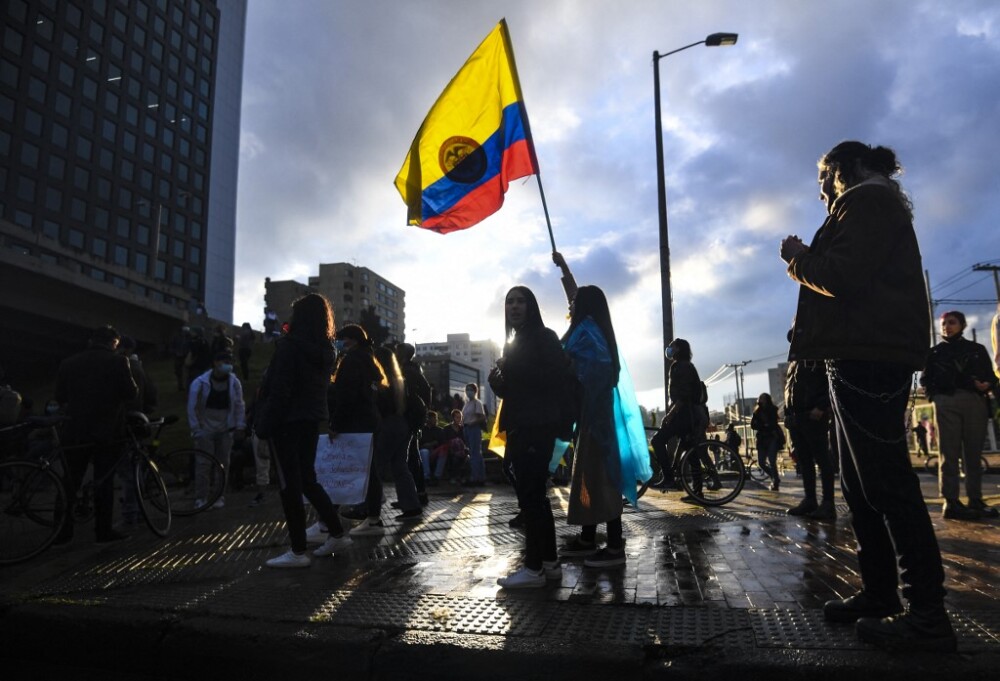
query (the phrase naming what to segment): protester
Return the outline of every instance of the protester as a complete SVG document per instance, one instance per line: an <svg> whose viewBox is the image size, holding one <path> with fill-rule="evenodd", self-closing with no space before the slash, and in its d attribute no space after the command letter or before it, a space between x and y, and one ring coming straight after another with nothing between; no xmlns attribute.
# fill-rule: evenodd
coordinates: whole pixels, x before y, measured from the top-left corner
<svg viewBox="0 0 1000 681"><path fill-rule="evenodd" d="M769 393L761 393L754 408L750 426L756 433L756 444L758 455L758 463L764 471L773 480L770 487L771 491L778 491L780 487L780 474L777 464L777 454L783 443L783 435L780 429L777 409Z"/></svg>
<svg viewBox="0 0 1000 681"><path fill-rule="evenodd" d="M375 357L372 341L363 328L354 324L348 324L337 331L336 342L339 358L336 370L327 392L329 409L329 432L332 440L342 433L371 433L374 439L380 420L378 396L389 389L389 383L382 366ZM326 528L321 519L307 530L307 541L322 541ZM360 510L359 520L367 518L367 505L363 502L356 507ZM368 477L377 474L373 463ZM370 534L381 533L376 529L372 529ZM348 509L341 509L346 518Z"/></svg>
<svg viewBox="0 0 1000 681"><path fill-rule="evenodd" d="M410 428L410 438L407 451L407 464L414 480L420 502L425 507L428 503L425 477L418 445L419 430L426 419L426 414L432 398L432 389L419 364L414 360L415 352L414 346L408 343L398 343L395 348L395 353L403 374L407 397L406 420Z"/></svg>
<svg viewBox="0 0 1000 681"><path fill-rule="evenodd" d="M212 368L213 355L210 343L205 339L203 329L199 327L191 327L189 331L188 354L185 361L187 389L191 388L190 383L198 376Z"/></svg>
<svg viewBox="0 0 1000 681"><path fill-rule="evenodd" d="M739 454L740 448L742 444L742 437L735 431L735 424L729 423L725 432L726 438L724 442L738 454Z"/></svg>
<svg viewBox="0 0 1000 681"><path fill-rule="evenodd" d="M271 440L271 448L277 462L281 499L291 544L290 551L267 561L267 566L274 568L306 568L312 562L307 554L306 523L303 495L308 500L328 530L328 539L312 553L317 556L328 556L350 545L351 541L344 533L337 510L316 478L315 462L320 422L328 419L327 392L333 370L334 354L333 346L334 328L333 313L327 298L312 292L293 303L289 332L279 340L261 388L261 396L256 404L255 427L259 436Z"/></svg>
<svg viewBox="0 0 1000 681"><path fill-rule="evenodd" d="M479 388L475 383L470 383L465 386L466 402L461 412L464 429L464 440L469 452L470 474L466 484L470 486L485 486L486 480L485 463L482 452L482 444L483 432L486 428L486 411L482 401L478 398Z"/></svg>
<svg viewBox="0 0 1000 681"><path fill-rule="evenodd" d="M60 366L56 378L55 397L68 417L62 436L67 467L64 480L68 499L75 499L89 463L93 460L94 478L97 483L95 493L95 532L97 544L125 540L127 536L113 528L114 476L111 472L120 457L123 444L125 405L138 397L138 389L130 371L128 360L115 352L121 337L112 326L103 326L92 332L88 349L63 361ZM68 515L53 544L67 544L73 538L74 520Z"/></svg>
<svg viewBox="0 0 1000 681"><path fill-rule="evenodd" d="M360 524L350 530L352 536L384 535L385 528L381 518L381 508L383 497L383 477L391 477L397 493L398 509L402 512L395 516L395 520L409 522L420 521L423 511L414 480L406 461L409 449L410 429L406 419L406 392L405 381L394 354L390 348L382 347L374 349L374 356L383 370L388 381L388 389L380 391L378 402L380 419L375 432L373 460L364 504L366 515Z"/></svg>
<svg viewBox="0 0 1000 681"><path fill-rule="evenodd" d="M819 361L802 360L790 362L786 379L784 404L785 422L793 448L797 456L803 484L804 498L800 503L786 512L790 515L803 516L818 520L831 520L836 518L834 499L834 476L829 447L830 420L831 414L825 365ZM816 479L816 467L819 467L822 491L822 501L817 504Z"/></svg>
<svg viewBox="0 0 1000 681"><path fill-rule="evenodd" d="M708 424L708 412L701 403L702 395L702 385L698 372L692 362L693 354L687 339L675 338L668 345L665 351L667 357L672 360L668 374L668 394L670 403L657 431L651 439L650 443L663 474L663 480L659 487L672 489L676 484L673 472L673 458L666 445L674 438L685 440L696 440L702 437ZM691 501L691 497L685 496L684 500Z"/></svg>
<svg viewBox="0 0 1000 681"><path fill-rule="evenodd" d="M463 421L463 412L458 409L453 409L450 414L452 420L442 428L443 451L445 461L444 472L451 472L450 484L456 484L460 482L464 474L468 457L468 451L465 436L465 429Z"/></svg>
<svg viewBox="0 0 1000 681"><path fill-rule="evenodd" d="M154 411L158 403L158 392L155 384L147 374L137 353L137 343L132 337L123 335L120 340L118 348L119 353L127 358L131 374L137 385L138 391L137 398L126 405L126 409L130 411L137 411L148 414Z"/></svg>
<svg viewBox="0 0 1000 681"><path fill-rule="evenodd" d="M256 334L253 330L248 322L244 322L237 334L238 356L241 372L241 376L244 381L250 381L250 371L249 364L253 351L253 346L256 340Z"/></svg>
<svg viewBox="0 0 1000 681"><path fill-rule="evenodd" d="M941 342L932 348L927 355L921 382L933 404L938 425L941 462L939 468L939 491L944 500L943 517L947 519L974 520L983 517L993 518L1000 517L1000 511L986 504L982 496L982 472L979 462L990 416L989 391L998 396L998 383L988 352L982 345L963 337L966 326L966 317L961 311L948 311L941 316ZM960 501L960 468L964 460L965 485L969 502L967 506Z"/></svg>
<svg viewBox="0 0 1000 681"><path fill-rule="evenodd" d="M444 473L448 458L449 444L446 439L445 430L438 425L438 413L433 411L428 411L425 424L420 432L419 453L422 461L423 473L429 486L437 486Z"/></svg>
<svg viewBox="0 0 1000 681"><path fill-rule="evenodd" d="M923 365L930 322L920 254L912 223L912 205L893 175L902 171L892 150L851 141L838 144L820 160L818 178L829 215L808 247L796 236L785 237L779 249L790 277L800 285L789 360L826 360L841 463L841 484L857 540L862 592L824 604L824 617L833 622L855 622L860 639L879 646L900 649L954 651L957 642L944 606L944 574L940 552L918 479L911 466L906 440L905 419L912 373ZM901 576L909 608L903 613L896 589Z"/></svg>
<svg viewBox="0 0 1000 681"><path fill-rule="evenodd" d="M224 351L215 355L212 369L195 378L189 390L187 406L188 420L195 448L212 454L222 465L225 471L229 471L234 438L241 441L245 435L246 423L246 412L241 383L233 372L233 358L230 352ZM195 478L195 507L202 508L207 497L213 471L207 458L199 458ZM218 509L224 507L225 500L224 493L211 507Z"/></svg>
<svg viewBox="0 0 1000 681"><path fill-rule="evenodd" d="M505 296L505 328L507 341L501 358L489 375L489 383L495 394L503 400L499 428L506 433L506 455L513 468L516 493L525 524L526 546L523 567L497 581L505 589L543 587L547 580L562 577L557 557L554 521L550 501L547 496L548 469L556 437L564 427L560 406L564 385L570 373L567 359L556 334L544 326L535 296L527 287L515 286Z"/></svg>
<svg viewBox="0 0 1000 681"><path fill-rule="evenodd" d="M622 466L614 413L615 391L621 369L617 343L606 298L602 290L594 286L579 287L570 304L570 326L563 338L564 348L573 364L579 386L577 428L567 522L572 525L582 525L581 534L562 547L561 556L586 556L584 564L589 567L610 567L624 565L626 560L622 527ZM607 545L599 550L596 544L596 530L599 523L607 523Z"/></svg>
<svg viewBox="0 0 1000 681"><path fill-rule="evenodd" d="M920 419L917 423L913 430L915 435L918 447L918 455L928 459L930 455L928 448L928 431L924 419Z"/></svg>

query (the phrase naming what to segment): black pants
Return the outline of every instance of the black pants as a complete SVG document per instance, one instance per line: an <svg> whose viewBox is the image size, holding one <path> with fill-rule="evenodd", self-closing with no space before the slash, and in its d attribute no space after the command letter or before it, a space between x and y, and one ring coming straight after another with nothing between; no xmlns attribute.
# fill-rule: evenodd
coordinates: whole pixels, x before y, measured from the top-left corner
<svg viewBox="0 0 1000 681"><path fill-rule="evenodd" d="M624 548L623 537L623 530L621 516L612 520L607 521L607 544L608 548L616 551ZM584 525L581 531L581 539L586 542L590 543L594 543L596 538L596 525Z"/></svg>
<svg viewBox="0 0 1000 681"><path fill-rule="evenodd" d="M318 424L314 421L299 421L284 424L272 440L272 450L276 459L280 488L280 495L292 549L296 553L303 553L306 549L306 519L302 496L306 497L332 536L340 536L343 532L337 509L332 503L325 491L317 481L315 470L316 447L318 436Z"/></svg>
<svg viewBox="0 0 1000 681"><path fill-rule="evenodd" d="M823 500L832 503L834 488L834 469L830 453L829 440L829 424L826 418L818 420L811 419L808 414L796 414L795 423L788 428L792 444L797 457L806 499L816 500L816 467L819 466Z"/></svg>
<svg viewBox="0 0 1000 681"><path fill-rule="evenodd" d="M525 525L526 545L524 566L532 570L541 570L543 561L553 561L557 559L554 518L547 492L548 466L552 456L556 433L552 427L542 427L511 428L507 435L506 456L510 462L518 502Z"/></svg>
<svg viewBox="0 0 1000 681"><path fill-rule="evenodd" d="M897 586L897 557L903 583L903 594L913 606L941 606L945 594L942 560L927 508L909 458L904 421L912 370L896 363L838 360L833 362L830 377L830 392L839 443L842 491L851 511L852 524L858 543L858 558L864 589L878 598L894 597ZM871 397L858 390L875 395Z"/></svg>
<svg viewBox="0 0 1000 681"><path fill-rule="evenodd" d="M252 353L252 348L241 348L238 350L241 372L241 378L244 383L248 382L250 379L250 374L249 363Z"/></svg>
<svg viewBox="0 0 1000 681"><path fill-rule="evenodd" d="M416 433L411 433L410 439L407 452L407 465L415 484L418 496L426 494L426 486Z"/></svg>
<svg viewBox="0 0 1000 681"><path fill-rule="evenodd" d="M98 541L107 538L112 530L114 507L114 470L122 454L121 444L105 443L81 443L70 443L65 450L66 472L64 482L70 509L74 504L88 466L92 460L94 468L93 479L96 484L94 491L95 523L95 536ZM59 535L59 540L67 540L73 536L73 518L71 512L66 518Z"/></svg>
<svg viewBox="0 0 1000 681"><path fill-rule="evenodd" d="M671 481L674 477L673 466L674 460L673 453L666 448L669 441L675 437L685 438L694 432L690 410L681 407L670 419L664 418L658 430L651 439L650 443L652 447L657 461L667 481Z"/></svg>

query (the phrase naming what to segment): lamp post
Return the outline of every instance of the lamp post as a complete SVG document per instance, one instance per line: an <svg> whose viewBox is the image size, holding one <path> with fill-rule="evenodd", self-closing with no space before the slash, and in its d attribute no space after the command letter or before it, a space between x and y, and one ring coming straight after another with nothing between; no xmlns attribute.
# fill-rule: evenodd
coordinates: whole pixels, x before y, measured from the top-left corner
<svg viewBox="0 0 1000 681"><path fill-rule="evenodd" d="M665 57L701 44L710 47L735 45L739 35L735 33L713 33L701 41L661 54L657 51L653 51L655 121L659 230L659 240L663 321L663 345L665 346L674 338L671 281L670 283L669 240L666 201L662 130L659 67L659 60ZM668 381L671 360L664 356L664 375L665 407L669 404Z"/></svg>

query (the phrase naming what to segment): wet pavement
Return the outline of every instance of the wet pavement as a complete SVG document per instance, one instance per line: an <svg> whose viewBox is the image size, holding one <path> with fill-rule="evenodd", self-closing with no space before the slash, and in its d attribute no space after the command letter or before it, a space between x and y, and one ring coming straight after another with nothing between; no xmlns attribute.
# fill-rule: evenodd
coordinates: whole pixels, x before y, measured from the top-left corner
<svg viewBox="0 0 1000 681"><path fill-rule="evenodd" d="M852 534L841 499L835 523L790 517L783 511L801 499L801 485L788 473L779 494L751 481L734 503L715 509L681 503L679 492L650 492L623 516L628 561L624 568L586 569L580 559L563 559L563 576L543 589L507 592L496 587L496 579L519 565L523 534L507 525L518 509L511 488L500 483L481 488L434 487L422 522L399 524L387 504L382 515L389 528L385 537L355 538L353 547L330 558L316 558L309 569L276 571L264 567L264 561L288 548L276 492L260 507L248 508L251 491L229 493L225 508L176 522L171 537L159 540L142 527L126 543L94 547L82 529L71 547L51 550L28 564L0 569L0 656L43 679L47 671L86 668L105 679L110 669L126 678L196 678L189 664L264 679L271 670L338 668L338 678L450 678L553 677L613 673L631 678L714 678L738 672L743 679L798 672L812 679L839 676L853 669L890 678L943 678L994 678L1000 655L1000 521L943 521L933 478L920 474L947 568L947 604L959 637L959 655L889 655L857 642L852 627L824 623L820 609L826 600L848 596L860 588ZM559 536L567 539L578 530L564 525L568 488L553 487ZM45 658L53 632L77 648L69 663ZM983 478L987 500L1000 504L1000 474ZM127 650L110 657L99 641L129 642Z"/></svg>

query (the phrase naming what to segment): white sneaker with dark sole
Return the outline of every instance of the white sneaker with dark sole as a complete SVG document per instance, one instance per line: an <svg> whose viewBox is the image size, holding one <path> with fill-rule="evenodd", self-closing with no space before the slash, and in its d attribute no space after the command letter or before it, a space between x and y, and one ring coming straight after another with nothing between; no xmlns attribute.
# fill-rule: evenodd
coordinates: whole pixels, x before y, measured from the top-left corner
<svg viewBox="0 0 1000 681"><path fill-rule="evenodd" d="M281 569L286 568L308 568L311 564L311 559L305 554L296 554L290 550L285 553L266 561L266 567L275 568Z"/></svg>
<svg viewBox="0 0 1000 681"><path fill-rule="evenodd" d="M509 589L532 588L537 588L544 587L546 583L546 578L543 570L535 571L523 567L518 570L505 577L502 577L497 580L497 584L503 588Z"/></svg>
<svg viewBox="0 0 1000 681"><path fill-rule="evenodd" d="M307 544L321 544L328 540L328 536L327 528L323 526L320 522L317 522L306 529L306 540Z"/></svg>
<svg viewBox="0 0 1000 681"><path fill-rule="evenodd" d="M553 561L543 561L543 572L546 580L561 580L562 574L561 566L558 560Z"/></svg>
<svg viewBox="0 0 1000 681"><path fill-rule="evenodd" d="M321 546L313 551L313 555L318 557L331 556L336 552L341 551L351 546L353 542L347 534L338 537L330 536Z"/></svg>

